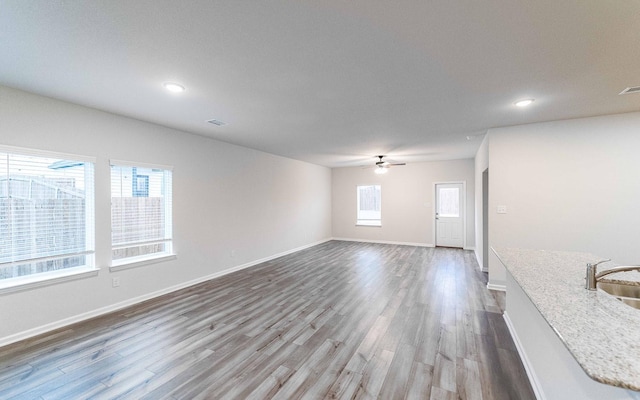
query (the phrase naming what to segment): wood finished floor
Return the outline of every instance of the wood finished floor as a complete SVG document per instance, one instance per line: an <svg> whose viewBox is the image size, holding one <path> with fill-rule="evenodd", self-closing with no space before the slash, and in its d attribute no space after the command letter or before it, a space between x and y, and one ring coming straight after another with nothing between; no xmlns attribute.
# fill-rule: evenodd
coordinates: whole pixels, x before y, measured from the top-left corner
<svg viewBox="0 0 640 400"><path fill-rule="evenodd" d="M535 399L520 360L501 315L500 305L486 287L486 276L479 271L472 251L333 241L113 313L0 349L0 399L295 399Z"/></svg>

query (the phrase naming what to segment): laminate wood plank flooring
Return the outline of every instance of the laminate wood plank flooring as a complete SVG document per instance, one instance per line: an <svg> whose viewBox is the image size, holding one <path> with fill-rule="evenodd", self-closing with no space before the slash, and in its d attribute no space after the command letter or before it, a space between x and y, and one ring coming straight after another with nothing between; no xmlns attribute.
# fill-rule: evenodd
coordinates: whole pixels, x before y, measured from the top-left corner
<svg viewBox="0 0 640 400"><path fill-rule="evenodd" d="M526 400L535 398L502 316L505 296L486 290L486 275L479 271L473 252L454 249L332 241L138 304L129 308L0 348L0 399L402 399L443 399Z"/></svg>

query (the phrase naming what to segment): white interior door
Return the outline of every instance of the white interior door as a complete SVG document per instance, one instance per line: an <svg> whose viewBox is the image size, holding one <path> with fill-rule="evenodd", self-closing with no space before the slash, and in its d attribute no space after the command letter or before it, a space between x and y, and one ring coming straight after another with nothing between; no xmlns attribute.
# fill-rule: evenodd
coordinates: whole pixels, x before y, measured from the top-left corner
<svg viewBox="0 0 640 400"><path fill-rule="evenodd" d="M463 248L464 244L463 230L464 226L463 187L463 183L448 183L446 184L436 184L436 213L435 217L436 233L436 246L453 247Z"/></svg>

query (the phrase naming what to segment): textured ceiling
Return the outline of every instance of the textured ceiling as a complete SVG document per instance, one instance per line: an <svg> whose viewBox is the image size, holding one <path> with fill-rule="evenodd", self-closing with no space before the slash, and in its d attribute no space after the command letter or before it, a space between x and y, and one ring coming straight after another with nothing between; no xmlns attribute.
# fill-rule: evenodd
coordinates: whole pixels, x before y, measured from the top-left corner
<svg viewBox="0 0 640 400"><path fill-rule="evenodd" d="M0 0L0 84L148 121L283 156L332 167L359 165L374 161L374 154L389 154L395 161L406 162L473 157L481 140L466 140L467 136L484 134L488 128L640 110L640 94L618 95L625 87L640 85L640 1L564 0L463 1L311 1L111 0L74 1L54 0ZM164 81L178 81L188 89L180 95L168 94L161 86ZM515 109L513 101L529 97L537 99L528 109ZM205 121L214 118L228 123L222 128Z"/></svg>

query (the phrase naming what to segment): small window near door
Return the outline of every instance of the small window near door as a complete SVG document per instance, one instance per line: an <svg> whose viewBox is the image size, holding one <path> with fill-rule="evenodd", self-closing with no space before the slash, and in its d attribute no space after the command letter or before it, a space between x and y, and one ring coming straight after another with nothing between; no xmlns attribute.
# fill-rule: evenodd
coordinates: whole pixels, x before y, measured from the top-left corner
<svg viewBox="0 0 640 400"><path fill-rule="evenodd" d="M460 206L459 201L460 197L458 188L443 188L438 191L438 213L440 217L454 217L456 218L460 216Z"/></svg>
<svg viewBox="0 0 640 400"><path fill-rule="evenodd" d="M381 185L368 185L366 186L357 186L357 220L356 225L373 226L381 226Z"/></svg>

